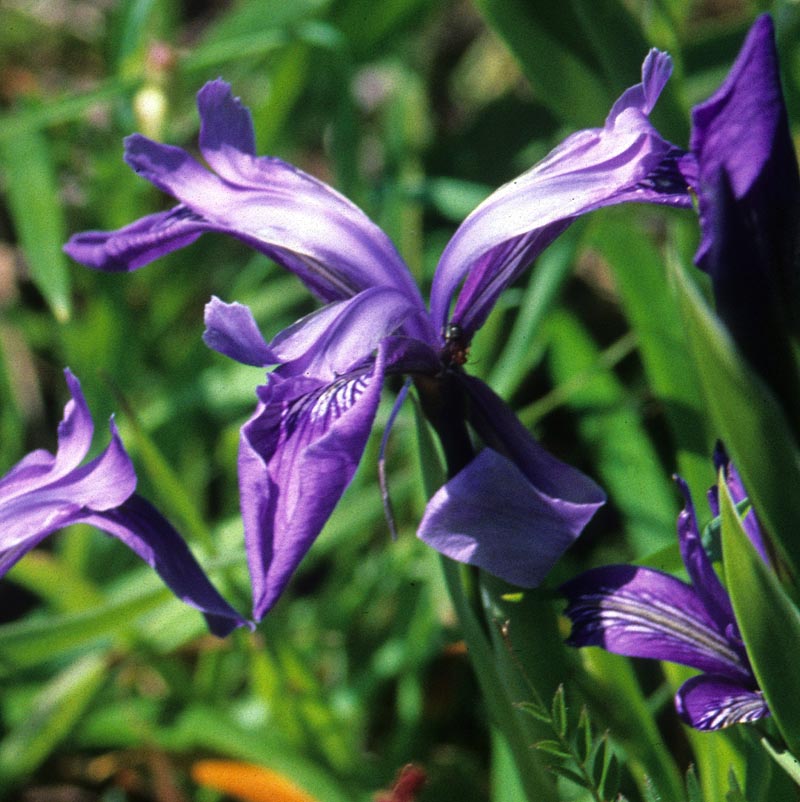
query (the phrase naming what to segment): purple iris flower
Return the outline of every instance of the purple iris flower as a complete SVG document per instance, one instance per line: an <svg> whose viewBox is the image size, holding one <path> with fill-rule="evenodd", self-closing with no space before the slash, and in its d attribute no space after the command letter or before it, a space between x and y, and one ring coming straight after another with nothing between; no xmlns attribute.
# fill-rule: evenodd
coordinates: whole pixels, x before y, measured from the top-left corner
<svg viewBox="0 0 800 802"><path fill-rule="evenodd" d="M676 479L686 503L677 520L679 546L690 584L655 569L625 565L604 566L585 572L562 586L561 590L568 600L566 615L572 620L572 631L568 643L575 647L597 646L621 655L663 660L699 669L703 672L682 684L675 695L675 704L679 714L686 723L699 730L715 730L735 724L755 721L770 714L751 668L728 595L721 583L703 546L691 497L685 482ZM746 495L735 467L719 454L716 465L722 469L734 503L745 501ZM748 508L743 519L744 528L762 558L767 561L763 536L754 510ZM714 515L719 516L718 490L715 486L709 492L709 502Z"/></svg>
<svg viewBox="0 0 800 802"><path fill-rule="evenodd" d="M732 68L722 85L708 100L694 108L690 153L680 160L680 169L697 195L702 235L695 262L711 276L717 310L744 356L790 410L800 407L800 389L790 337L800 335L800 177L782 92L773 23L766 14L755 21Z"/></svg>
<svg viewBox="0 0 800 802"><path fill-rule="evenodd" d="M181 202L172 210L148 216L115 232L88 232L72 237L65 250L89 267L111 271L131 271L211 230L239 238L297 275L324 306L266 343L247 307L213 299L206 309L206 343L219 352L249 365L277 366L257 391L259 406L241 431L238 475L256 619L273 605L354 475L372 426L385 376L402 373L414 379L425 412L442 440L450 479L431 499L417 534L441 553L525 587L537 585L605 499L593 481L545 452L490 387L463 372L471 340L502 292L575 217L600 207L632 200L689 206L684 182L673 183L677 150L656 133L647 118L670 73L669 56L653 50L644 61L642 82L627 90L613 107L603 127L572 134L541 163L494 193L463 222L442 254L433 282L430 311L392 242L364 213L330 187L278 159L256 156L251 117L222 81L209 82L199 93L200 151L211 171L183 150L133 135L126 140L126 159L133 169ZM468 426L484 445L476 454Z"/></svg>
<svg viewBox="0 0 800 802"><path fill-rule="evenodd" d="M17 561L49 535L62 528L77 523L90 524L118 538L150 565L178 597L203 613L212 632L221 638L246 622L215 590L180 536L151 504L135 493L136 475L112 419L110 444L99 456L82 465L91 445L94 425L78 379L67 369L65 375L71 396L58 429L58 447L55 456L46 450L36 450L27 455L0 479L0 576L4 575Z"/></svg>

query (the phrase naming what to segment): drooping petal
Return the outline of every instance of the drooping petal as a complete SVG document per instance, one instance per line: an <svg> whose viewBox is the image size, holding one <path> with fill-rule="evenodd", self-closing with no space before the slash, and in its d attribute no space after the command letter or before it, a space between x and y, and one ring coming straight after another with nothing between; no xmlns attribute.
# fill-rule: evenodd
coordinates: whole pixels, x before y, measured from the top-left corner
<svg viewBox="0 0 800 802"><path fill-rule="evenodd" d="M213 226L200 219L188 208L181 204L168 211L148 215L116 231L87 231L73 235L64 247L64 251L73 259L91 268L108 272L127 272L135 270L173 251L190 245L205 231L214 230Z"/></svg>
<svg viewBox="0 0 800 802"><path fill-rule="evenodd" d="M752 722L771 715L762 693L726 677L710 675L700 675L685 682L676 693L675 702L679 714L686 723L696 729L706 731L718 730L732 725Z"/></svg>
<svg viewBox="0 0 800 802"><path fill-rule="evenodd" d="M695 262L711 276L717 310L746 359L791 411L800 401L800 386L788 334L800 335L800 284L797 278L800 247L800 178L781 87L772 20L766 15L756 20L728 77L710 99L694 108L691 148L702 235Z"/></svg>
<svg viewBox="0 0 800 802"><path fill-rule="evenodd" d="M303 378L272 381L260 391L261 401L254 415L242 429L239 456L240 495L254 600L254 618L259 621L276 601L294 571L318 535L353 476L368 438L377 408L383 376L384 358L380 349L377 359L363 369L326 384Z"/></svg>
<svg viewBox="0 0 800 802"><path fill-rule="evenodd" d="M488 447L435 493L429 502L418 530L418 537L438 551L454 560L479 567L496 576L521 587L532 588L540 584L577 535L569 520L565 521L558 507L534 488L523 473L509 460Z"/></svg>
<svg viewBox="0 0 800 802"><path fill-rule="evenodd" d="M165 583L179 599L203 613L211 632L223 638L236 628L248 623L234 610L212 585L182 538L166 519L146 499L134 494L118 507L104 511L90 512L81 517L79 521L97 527L121 540L158 573Z"/></svg>
<svg viewBox="0 0 800 802"><path fill-rule="evenodd" d="M672 68L668 55L652 50L644 62L642 83L626 91L613 108L603 128L580 131L572 135L533 168L496 191L466 218L445 249L434 277L431 305L432 319L438 328L447 322L450 303L461 280L466 279L450 321L462 327L468 338L484 321L503 289L508 286L533 259L580 214L627 200L688 206L691 200L675 163L679 151L659 136L647 118Z"/></svg>
<svg viewBox="0 0 800 802"><path fill-rule="evenodd" d="M600 506L605 503L605 493L594 481L575 468L559 460L548 452L535 440L506 403L487 385L479 379L462 374L458 377L469 395L468 419L483 441L494 450L508 457L522 472L528 481L558 514L569 529L572 538L577 537Z"/></svg>
<svg viewBox="0 0 800 802"><path fill-rule="evenodd" d="M742 661L740 653L706 610L701 599L692 587L669 575L652 569L623 565L612 565L590 570L564 584L560 589L569 602L565 614L571 619L573 627L568 643L578 647L596 645L621 655L665 660L721 675L739 682L751 682L752 676Z"/></svg>

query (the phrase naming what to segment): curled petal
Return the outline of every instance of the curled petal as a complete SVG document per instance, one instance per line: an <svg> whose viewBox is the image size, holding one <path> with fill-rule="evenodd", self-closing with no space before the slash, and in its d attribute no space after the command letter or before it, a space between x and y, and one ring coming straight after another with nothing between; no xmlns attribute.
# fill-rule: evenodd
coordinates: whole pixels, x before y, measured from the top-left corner
<svg viewBox="0 0 800 802"><path fill-rule="evenodd" d="M417 536L438 551L454 560L479 567L494 575L518 586L529 588L538 586L578 535L569 515L536 489L513 463L488 447L435 493L428 503Z"/></svg>
<svg viewBox="0 0 800 802"><path fill-rule="evenodd" d="M242 429L239 456L239 482L247 551L254 596L254 617L259 621L276 601L294 571L318 535L353 476L368 438L377 408L383 376L384 359L380 349L375 363L327 384L301 378L271 381L260 393L261 401L254 415Z"/></svg>
<svg viewBox="0 0 800 802"><path fill-rule="evenodd" d="M165 583L179 599L203 613L211 632L220 637L226 637L233 629L248 624L225 600L212 585L179 534L159 512L145 499L135 494L117 508L99 512L91 512L81 517L80 521L97 527L122 541L158 573Z"/></svg>
<svg viewBox="0 0 800 802"><path fill-rule="evenodd" d="M686 723L696 729L706 731L718 730L732 725L753 722L770 715L762 693L726 677L710 675L700 675L685 682L679 689L675 697L675 703L679 714Z"/></svg>
<svg viewBox="0 0 800 802"><path fill-rule="evenodd" d="M564 584L560 589L569 602L565 614L571 619L573 627L568 643L578 647L597 645L620 655L666 660L718 674L740 682L751 682L752 676L742 657L739 644L734 643L707 612L702 601L693 588L673 577L652 569L622 565L614 565L593 569Z"/></svg>
<svg viewBox="0 0 800 802"><path fill-rule="evenodd" d="M280 361L267 344L260 332L249 307L237 302L228 304L214 296L206 306L204 318L206 329L202 337L208 347L243 364L263 367Z"/></svg>
<svg viewBox="0 0 800 802"><path fill-rule="evenodd" d="M37 450L29 454L13 467L0 481L0 506L16 495L30 491L38 485L53 482L76 468L87 454L91 445L94 429L93 422L78 379L66 368L64 374L71 397L65 406L62 420L58 427L58 448L55 456L44 450Z"/></svg>
<svg viewBox="0 0 800 802"><path fill-rule="evenodd" d="M53 471L54 479L37 477L24 491L18 484L15 495L0 502L0 555L7 555L0 559L6 570L27 551L48 535L65 526L78 522L87 510L109 510L123 503L134 491L136 484L134 469L112 421L112 440L103 453L83 467L79 467L64 475ZM13 561L8 555L14 553Z"/></svg>
<svg viewBox="0 0 800 802"><path fill-rule="evenodd" d="M424 314L423 310L410 303L407 296L392 288L375 287L365 290L346 300L333 302L303 318L282 331L268 345L263 339L248 307L237 303L227 304L214 297L206 308L206 330L204 337L206 344L218 351L245 364L257 365L280 364L277 374L284 378L300 374L329 382L369 358L383 338L399 329L412 317Z"/></svg>
<svg viewBox="0 0 800 802"><path fill-rule="evenodd" d="M470 336L484 321L503 289L578 215L627 200L689 206L691 201L675 161L678 151L655 131L647 117L670 72L670 61L667 55L652 50L643 64L643 82L627 91L615 104L603 128L580 131L568 138L539 164L493 193L464 220L442 255L432 289L431 314L437 327L446 323L450 304L459 283L466 277L451 320Z"/></svg>

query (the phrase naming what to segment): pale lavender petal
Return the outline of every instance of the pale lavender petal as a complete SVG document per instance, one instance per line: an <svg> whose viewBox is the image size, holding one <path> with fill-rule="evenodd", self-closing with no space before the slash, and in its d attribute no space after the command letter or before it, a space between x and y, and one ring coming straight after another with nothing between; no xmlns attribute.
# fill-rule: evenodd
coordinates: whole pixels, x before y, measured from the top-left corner
<svg viewBox="0 0 800 802"><path fill-rule="evenodd" d="M236 628L247 624L244 618L237 613L218 592L210 582L182 538L166 519L145 499L135 494L118 507L101 512L91 512L81 517L80 521L94 526L121 540L158 573L165 583L179 599L203 613L211 632L223 638Z"/></svg>
<svg viewBox="0 0 800 802"><path fill-rule="evenodd" d="M461 280L469 277L458 299L451 321L461 326L468 336L482 324L503 289L511 283L535 256L578 216L601 207L626 201L635 201L690 206L690 198L675 163L678 151L656 132L647 117L669 73L670 63L666 55L653 50L643 64L643 83L628 90L615 105L603 128L584 130L570 136L543 161L491 195L462 223L442 255L434 280L431 307L432 319L438 328L447 322L450 303Z"/></svg>
<svg viewBox="0 0 800 802"><path fill-rule="evenodd" d="M55 456L44 450L38 450L30 453L14 466L0 481L0 504L4 504L15 495L31 491L40 483L52 483L78 466L88 452L91 445L94 425L78 379L66 368L64 374L71 397L65 406L62 420L58 427L58 448Z"/></svg>
<svg viewBox="0 0 800 802"><path fill-rule="evenodd" d="M254 616L257 621L273 606L300 562L318 535L353 476L368 438L377 409L383 376L384 359L380 349L376 361L360 371L340 377L328 385L303 378L272 381L260 391L261 402L253 417L242 428L239 457L240 496L254 599Z"/></svg>
<svg viewBox="0 0 800 802"><path fill-rule="evenodd" d="M183 204L168 211L146 216L131 224L115 231L88 231L73 235L64 247L64 251L73 259L91 268L111 272L126 272L135 270L173 251L190 245L205 231L214 230L213 226L199 218Z"/></svg>
<svg viewBox="0 0 800 802"><path fill-rule="evenodd" d="M243 364L263 367L281 361L268 346L260 332L249 307L236 302L228 304L214 296L206 306L204 318L206 329L202 337L207 346Z"/></svg>
<svg viewBox="0 0 800 802"><path fill-rule="evenodd" d="M737 724L749 723L771 715L762 693L734 680L714 675L700 675L685 682L677 692L675 702L678 713L687 724L698 730L711 731Z"/></svg>
<svg viewBox="0 0 800 802"><path fill-rule="evenodd" d="M38 478L27 491L15 493L0 504L0 552L5 553L29 542L35 544L44 536L74 522L86 510L108 510L122 504L133 492L137 483L133 467L112 421L112 440L102 454L84 466L45 482Z"/></svg>
<svg viewBox="0 0 800 802"><path fill-rule="evenodd" d="M589 570L563 585L560 590L568 600L566 614L574 625L568 643L578 647L597 645L620 655L666 660L722 675L741 682L750 682L752 677L739 652L705 609L703 602L692 587L667 574L652 569L623 565L612 565Z"/></svg>
<svg viewBox="0 0 800 802"><path fill-rule="evenodd" d="M230 88L220 81L202 89L199 98L202 121L202 146L207 160L220 171L219 176L207 170L181 148L157 144L137 134L126 139L126 161L139 174L179 200L210 228L235 236L297 274L315 294L325 301L347 298L371 286L392 286L422 304L419 292L409 272L389 238L361 210L329 186L279 159L253 156L248 112L230 96Z"/></svg>
<svg viewBox="0 0 800 802"><path fill-rule="evenodd" d="M577 536L569 516L565 519L562 510L536 489L513 463L488 447L435 493L429 502L418 530L418 537L441 553L456 561L480 567L489 573L521 587L529 588L538 586Z"/></svg>

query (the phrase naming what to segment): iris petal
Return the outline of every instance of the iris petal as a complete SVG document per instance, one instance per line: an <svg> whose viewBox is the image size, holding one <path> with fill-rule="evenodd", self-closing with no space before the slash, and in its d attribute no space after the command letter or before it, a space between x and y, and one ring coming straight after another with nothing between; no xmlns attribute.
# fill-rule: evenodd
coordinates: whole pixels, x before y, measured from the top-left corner
<svg viewBox="0 0 800 802"><path fill-rule="evenodd" d="M203 613L207 621L210 631L223 638L234 629L247 623L225 600L212 585L179 534L151 504L136 494L116 508L100 512L93 512L82 516L81 522L92 525L121 540L158 573L165 583L179 599Z"/></svg>
<svg viewBox="0 0 800 802"><path fill-rule="evenodd" d="M318 535L353 476L368 438L377 408L383 376L384 358L380 350L374 364L327 384L304 378L271 380L260 392L261 401L254 415L242 429L239 457L240 493L248 558L254 594L254 616L258 621L274 604L294 571Z"/></svg>
<svg viewBox="0 0 800 802"><path fill-rule="evenodd" d="M718 730L732 725L753 722L770 715L762 693L725 677L704 674L690 679L683 684L676 694L675 701L678 713L685 722L696 729L706 731Z"/></svg>
<svg viewBox="0 0 800 802"><path fill-rule="evenodd" d="M521 471L509 460L488 447L435 493L429 502L418 530L418 537L441 553L456 561L477 566L515 585L528 588L538 586L579 533L572 524L571 518L532 485Z"/></svg>
<svg viewBox="0 0 800 802"><path fill-rule="evenodd" d="M561 590L568 600L566 614L574 624L568 643L579 647L593 645L601 646L609 651L627 656L666 660L722 675L741 682L751 681L751 675L739 651L731 642L727 634L707 612L701 599L692 587L666 574L652 569L621 565L593 569L564 584Z"/></svg>
<svg viewBox="0 0 800 802"><path fill-rule="evenodd" d="M643 64L643 82L625 92L613 108L603 128L581 131L569 137L535 167L497 190L465 219L443 253L432 286L431 314L436 325L442 326L447 322L449 305L459 283L467 276L451 320L470 335L481 325L504 288L576 217L601 207L626 201L665 203L688 207L691 203L685 187L673 181L653 181L649 178L674 161L676 149L660 137L647 118L669 73L670 63L667 55L652 50Z"/></svg>

